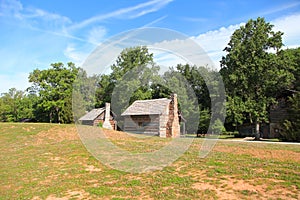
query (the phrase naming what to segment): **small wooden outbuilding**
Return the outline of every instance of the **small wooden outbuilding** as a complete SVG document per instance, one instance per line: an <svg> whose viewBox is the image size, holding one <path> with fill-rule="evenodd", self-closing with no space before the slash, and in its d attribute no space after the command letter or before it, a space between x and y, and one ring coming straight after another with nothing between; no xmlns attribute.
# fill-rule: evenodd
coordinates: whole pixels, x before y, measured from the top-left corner
<svg viewBox="0 0 300 200"><path fill-rule="evenodd" d="M180 115L178 110L178 106L177 95L173 94L170 99L166 98L147 100L137 100L124 111L121 115L124 119L124 132L138 133L150 135L157 135L161 137L180 137L180 121L185 121Z"/></svg>
<svg viewBox="0 0 300 200"><path fill-rule="evenodd" d="M117 123L115 119L115 115L110 109L110 103L106 103L106 106L102 108L99 108L93 109L89 112L87 113L79 119L80 123L83 125L97 126L101 123L103 128L105 128L115 130L117 129Z"/></svg>

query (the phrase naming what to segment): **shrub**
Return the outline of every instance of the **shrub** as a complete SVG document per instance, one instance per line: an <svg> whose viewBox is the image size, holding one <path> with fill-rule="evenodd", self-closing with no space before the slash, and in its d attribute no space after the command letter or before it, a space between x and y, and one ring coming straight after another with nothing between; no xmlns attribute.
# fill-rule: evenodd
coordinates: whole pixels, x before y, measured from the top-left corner
<svg viewBox="0 0 300 200"><path fill-rule="evenodd" d="M288 109L289 116L288 119L284 121L283 126L283 130L280 134L280 139L284 141L287 141L300 142L300 93L298 93L293 96L294 97L289 98L289 103L291 104L290 109Z"/></svg>
<svg viewBox="0 0 300 200"><path fill-rule="evenodd" d="M98 127L101 127L102 129L103 125L103 122L100 121L98 125Z"/></svg>

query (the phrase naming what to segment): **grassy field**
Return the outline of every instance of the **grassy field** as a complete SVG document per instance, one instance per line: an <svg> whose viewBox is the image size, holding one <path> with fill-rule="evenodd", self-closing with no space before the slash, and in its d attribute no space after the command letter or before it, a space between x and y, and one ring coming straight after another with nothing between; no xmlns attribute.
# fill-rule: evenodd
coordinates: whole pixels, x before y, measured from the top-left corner
<svg viewBox="0 0 300 200"><path fill-rule="evenodd" d="M68 125L0 123L0 181L0 199L300 199L300 145L294 145L232 142L221 139L207 158L201 159L198 156L203 139L197 138L186 153L170 166L161 171L136 174L128 173L109 168L91 156L82 144L78 136L74 125ZM146 149L152 148L156 149L169 141L159 138L146 139L128 137L121 133L108 132L114 143L125 149L142 152Z"/></svg>

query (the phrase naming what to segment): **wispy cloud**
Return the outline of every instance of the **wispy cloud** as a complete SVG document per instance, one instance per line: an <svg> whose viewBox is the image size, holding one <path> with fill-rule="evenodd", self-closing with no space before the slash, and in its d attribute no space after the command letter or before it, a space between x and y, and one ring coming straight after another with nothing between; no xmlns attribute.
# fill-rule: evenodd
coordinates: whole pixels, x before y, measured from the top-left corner
<svg viewBox="0 0 300 200"><path fill-rule="evenodd" d="M22 19L26 18L28 19L39 18L46 21L54 21L59 22L63 24L67 23L71 23L71 21L68 17L62 16L58 14L54 13L51 13L41 9L35 8L26 8L25 12L21 13L19 13L18 17L20 17Z"/></svg>
<svg viewBox="0 0 300 200"><path fill-rule="evenodd" d="M28 81L28 73L18 73L18 72L14 75L13 79L10 75L4 74L0 74L1 83L0 88L0 93L8 92L7 91L8 89L13 87L19 90L23 90L27 89L30 85Z"/></svg>
<svg viewBox="0 0 300 200"><path fill-rule="evenodd" d="M15 0L9 0L11 1L6 0L2 0L0 3L0 10L1 16L12 15L16 17L21 10L23 10L23 6L22 5L19 1Z"/></svg>
<svg viewBox="0 0 300 200"><path fill-rule="evenodd" d="M283 42L286 46L287 47L291 48L298 47L300 46L300 28L299 24L300 20L300 13L296 13L298 14L295 14L278 18L271 22L273 25L274 23L274 30L278 31L282 31L284 34L282 38L283 38Z"/></svg>
<svg viewBox="0 0 300 200"><path fill-rule="evenodd" d="M0 16L11 17L21 21L19 22L33 30L67 38L89 43L96 45L101 41L106 34L106 29L104 26L94 25L106 19L119 17L131 19L140 17L149 13L157 11L174 0L153 0L142 3L131 7L123 8L104 14L92 17L77 23L72 22L72 20L65 16L60 15L55 13L51 13L41 9L37 8L29 7L25 7L17 0L3 0L0 4ZM74 35L76 31L80 31L84 29L88 30L87 36L82 38ZM160 21L167 16L164 16L160 18L155 20L149 24L144 25L149 26Z"/></svg>
<svg viewBox="0 0 300 200"><path fill-rule="evenodd" d="M91 52L85 51L86 52L81 51L78 51L78 48L74 47L77 45L73 44L68 44L66 48L63 53L64 53L65 56L77 65L81 65L84 61L84 60L88 55Z"/></svg>
<svg viewBox="0 0 300 200"><path fill-rule="evenodd" d="M106 28L102 26L97 26L99 27L95 27L90 30L88 34L87 41L92 44L97 45L99 45L105 38L107 32Z"/></svg>
<svg viewBox="0 0 300 200"><path fill-rule="evenodd" d="M232 25L225 27L223 27L217 30L207 32L196 36L192 36L191 39L198 43L200 47L202 47L207 54L213 62L216 68L220 68L220 64L219 62L225 54L223 50L227 45L233 32L241 26L245 24L244 22L239 24ZM300 47L300 29L299 25L300 17L300 13L286 16L278 18L270 22L274 25L274 31L280 31L284 32L283 38L283 42L286 46L286 48L293 48ZM171 66L178 62L178 59L176 59L172 56L165 54L159 54L159 56L156 56L156 61L163 63L165 65ZM174 46L179 41L169 41L169 46Z"/></svg>
<svg viewBox="0 0 300 200"><path fill-rule="evenodd" d="M283 5L276 7L273 8L265 11L258 14L256 15L259 16L265 16L276 13L289 9L296 7L300 5L300 2L294 2L292 3Z"/></svg>
<svg viewBox="0 0 300 200"><path fill-rule="evenodd" d="M92 17L74 25L69 28L72 29L77 29L85 27L94 23L96 23L110 18L121 17L121 16L127 18L136 18L152 12L155 12L163 7L173 1L174 0L152 0L147 2L143 3L130 7L124 8L104 14Z"/></svg>
<svg viewBox="0 0 300 200"><path fill-rule="evenodd" d="M23 7L23 6L20 1L14 0L2 0L0 5L1 15L5 17L12 17L27 23L31 25L33 24L37 24L37 22L39 26L43 26L44 25L44 29L48 27L48 29L56 27L59 28L68 24L71 24L71 20L67 17L54 13L51 13L41 9L30 7ZM47 23L47 24L43 24L43 23Z"/></svg>

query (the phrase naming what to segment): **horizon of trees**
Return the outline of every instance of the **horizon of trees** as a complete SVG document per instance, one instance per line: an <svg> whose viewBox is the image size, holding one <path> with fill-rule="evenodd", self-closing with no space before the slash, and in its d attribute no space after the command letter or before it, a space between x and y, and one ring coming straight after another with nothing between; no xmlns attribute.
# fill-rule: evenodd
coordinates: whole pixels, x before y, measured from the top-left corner
<svg viewBox="0 0 300 200"><path fill-rule="evenodd" d="M73 116L72 109L72 102L77 101L76 108L78 115L83 114L95 107L102 107L107 102L111 102L118 98L115 102L115 108L121 112L129 104L138 99L148 99L168 97L175 91L180 97L179 106L184 116L188 116L188 122L187 130L191 132L197 131L207 133L211 116L211 99L213 95L209 92L207 84L204 80L204 76L209 77L212 86L217 83L217 73L221 74L225 85L226 95L226 116L225 126L228 131L235 131L240 124L249 123L256 125L256 136L258 140L260 124L269 122L269 108L277 103L277 98L287 90L292 91L296 94L287 98L290 105L289 118L281 123L285 134L283 138L287 140L300 141L300 123L299 119L300 113L300 48L290 49L283 49L282 32L274 32L273 25L260 18L250 20L234 32L225 48L226 55L220 60L220 72L211 71L203 66L192 66L188 64L179 64L171 67L162 75L158 74L159 68L153 60L153 54L149 54L147 47L134 47L123 50L111 67L112 71L110 74L104 74L88 76L84 69L77 67L71 61L66 66L62 63L53 63L49 69L42 70L36 69L29 74L29 81L33 84L25 92L12 88L0 95L0 122L16 122L30 120L39 122L62 123L73 123L79 116ZM215 117L216 130L224 130L223 125ZM137 73L128 75L132 70ZM119 93L113 91L129 91ZM195 101L191 97L195 94ZM116 113L118 117L121 113Z"/></svg>

